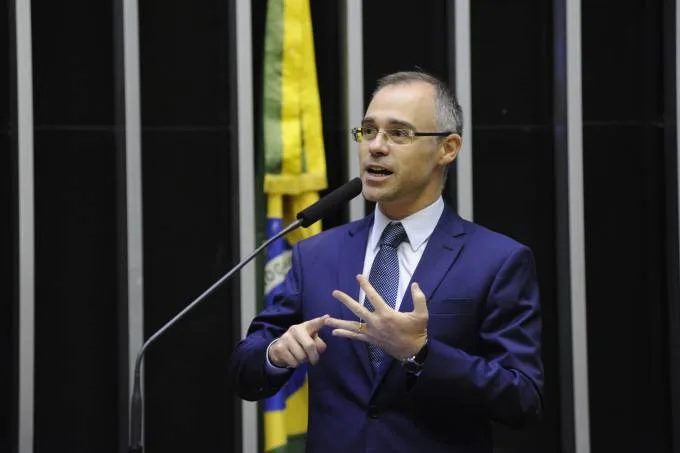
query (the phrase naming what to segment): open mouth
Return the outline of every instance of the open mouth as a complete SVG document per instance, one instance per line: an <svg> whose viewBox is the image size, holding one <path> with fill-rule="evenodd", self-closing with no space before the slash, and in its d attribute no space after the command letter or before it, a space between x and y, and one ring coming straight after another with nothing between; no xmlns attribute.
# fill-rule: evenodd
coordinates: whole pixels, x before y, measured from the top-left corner
<svg viewBox="0 0 680 453"><path fill-rule="evenodd" d="M382 167L374 166L368 166L367 165L366 170L369 174L376 176L388 176L394 173Z"/></svg>

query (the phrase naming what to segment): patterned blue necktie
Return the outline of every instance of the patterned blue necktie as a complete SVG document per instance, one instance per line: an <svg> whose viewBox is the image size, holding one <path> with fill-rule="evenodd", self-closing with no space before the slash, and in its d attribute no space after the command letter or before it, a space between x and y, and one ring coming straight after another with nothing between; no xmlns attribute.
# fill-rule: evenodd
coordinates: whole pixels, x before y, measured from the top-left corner
<svg viewBox="0 0 680 453"><path fill-rule="evenodd" d="M371 284L389 306L394 309L396 305L397 294L399 282L399 264L397 252L400 243L409 240L401 223L390 223L385 229L379 242L380 248L373 262L369 276L369 281ZM373 368L377 371L383 359L385 353L381 348L368 342L368 347L370 359ZM366 297L365 302L365 307L372 312L376 309Z"/></svg>

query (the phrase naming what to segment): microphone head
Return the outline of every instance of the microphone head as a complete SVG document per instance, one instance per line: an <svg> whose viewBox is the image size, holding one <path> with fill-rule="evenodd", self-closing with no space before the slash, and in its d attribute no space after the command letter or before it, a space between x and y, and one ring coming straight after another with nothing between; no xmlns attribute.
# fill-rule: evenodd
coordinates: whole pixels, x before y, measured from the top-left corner
<svg viewBox="0 0 680 453"><path fill-rule="evenodd" d="M300 222L301 226L306 227L311 225L339 206L340 204L348 202L362 192L362 183L360 178L356 177L333 191L312 205L299 212L296 217Z"/></svg>

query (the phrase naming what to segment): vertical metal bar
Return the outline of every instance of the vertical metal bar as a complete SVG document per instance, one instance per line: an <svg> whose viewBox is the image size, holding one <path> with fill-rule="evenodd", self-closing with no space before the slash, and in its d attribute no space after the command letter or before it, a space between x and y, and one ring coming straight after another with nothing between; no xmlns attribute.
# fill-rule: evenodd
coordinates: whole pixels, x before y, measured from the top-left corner
<svg viewBox="0 0 680 453"><path fill-rule="evenodd" d="M457 206L458 212L464 219L474 220L473 199L473 187L472 120L471 79L470 22L470 0L455 0L455 88L456 96L464 111L463 134L463 145L458 157L456 166L457 170Z"/></svg>
<svg viewBox="0 0 680 453"><path fill-rule="evenodd" d="M344 8L345 12L344 19L344 46L346 99L346 121L348 132L351 127L358 126L361 122L364 112L363 61L363 21L362 14L363 4L362 0L345 0ZM355 143L348 138L348 147L346 151L349 180L359 175L359 165ZM365 214L365 203L363 197L357 197L349 202L350 221L362 218Z"/></svg>
<svg viewBox="0 0 680 453"><path fill-rule="evenodd" d="M555 163L557 207L558 307L561 379L562 433L561 433L563 452L589 453L590 449L590 435L587 342L585 244L583 173L583 136L581 70L581 9L579 0L554 0L555 79Z"/></svg>
<svg viewBox="0 0 680 453"><path fill-rule="evenodd" d="M254 130L253 125L254 117L252 73L252 47L251 4L250 0L237 0L236 5L236 40L237 102L239 182L240 256L246 256L255 249L255 239L256 226L254 214L255 210ZM245 266L240 273L240 307L241 329L243 335L256 313L256 274L254 266ZM258 452L258 433L257 404L250 402L242 401L242 452Z"/></svg>
<svg viewBox="0 0 680 453"><path fill-rule="evenodd" d="M582 117L581 52L581 0L570 0L565 2L566 12L566 63L567 135L568 151L567 156L569 219L569 245L571 312L571 329L573 370L575 447L577 453L590 453L588 365L587 344L585 241L584 209Z"/></svg>
<svg viewBox="0 0 680 453"><path fill-rule="evenodd" d="M128 370L134 370L136 357L144 340L143 257L142 181L141 158L141 111L140 88L138 0L122 0L123 76L125 128L125 196L127 287ZM128 387L129 396L131 396L133 375L128 371L129 380ZM142 440L144 431L142 418ZM141 371L143 377L143 365Z"/></svg>
<svg viewBox="0 0 680 453"><path fill-rule="evenodd" d="M34 148L33 99L31 5L30 0L16 0L16 60L18 155L19 223L19 367L18 424L19 428L18 449L20 453L32 453L34 432L34 378L35 302L34 203Z"/></svg>

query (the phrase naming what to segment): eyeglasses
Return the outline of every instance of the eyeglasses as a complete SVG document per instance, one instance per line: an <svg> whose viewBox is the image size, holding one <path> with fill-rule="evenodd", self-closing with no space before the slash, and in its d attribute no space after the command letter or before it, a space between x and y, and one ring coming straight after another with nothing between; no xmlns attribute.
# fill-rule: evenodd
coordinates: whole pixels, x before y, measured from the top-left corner
<svg viewBox="0 0 680 453"><path fill-rule="evenodd" d="M374 140L381 131L385 136L385 138L395 144L405 145L413 143L414 137L427 136L439 136L443 137L449 135L453 132L416 132L410 129L399 128L391 129L381 129L371 126L366 127L359 127L351 129L353 140L358 143L361 143L364 139L370 141Z"/></svg>

